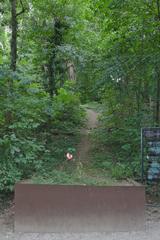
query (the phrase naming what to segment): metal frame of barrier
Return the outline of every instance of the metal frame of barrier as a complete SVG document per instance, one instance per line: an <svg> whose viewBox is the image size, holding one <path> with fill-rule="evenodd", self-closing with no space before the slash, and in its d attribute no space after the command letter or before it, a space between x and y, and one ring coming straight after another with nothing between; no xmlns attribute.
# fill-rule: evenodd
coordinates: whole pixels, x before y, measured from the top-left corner
<svg viewBox="0 0 160 240"><path fill-rule="evenodd" d="M15 232L52 232L56 233L73 232L98 232L121 231L143 230L145 226L145 187L141 186L111 186L107 187L87 186L49 185L18 183L15 187Z"/></svg>

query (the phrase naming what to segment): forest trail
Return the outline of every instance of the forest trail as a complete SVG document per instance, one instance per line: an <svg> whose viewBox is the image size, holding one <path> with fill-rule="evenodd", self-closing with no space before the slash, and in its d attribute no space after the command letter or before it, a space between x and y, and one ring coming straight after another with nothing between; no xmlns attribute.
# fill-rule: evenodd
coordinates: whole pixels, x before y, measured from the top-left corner
<svg viewBox="0 0 160 240"><path fill-rule="evenodd" d="M81 162L88 162L89 160L89 152L91 148L91 143L89 135L92 130L97 127L98 123L98 119L99 113L98 113L94 110L90 109L86 109L86 118L87 122L86 123L86 127L82 129L81 130L81 140L78 146L78 160Z"/></svg>
<svg viewBox="0 0 160 240"><path fill-rule="evenodd" d="M95 111L91 109L88 109L86 110L87 114L87 121L88 119L87 124L87 129L91 129L89 130L96 128L98 124L98 118L99 114Z"/></svg>
<svg viewBox="0 0 160 240"><path fill-rule="evenodd" d="M148 240L152 239L155 240L159 240L160 232L160 207L152 207L146 206L146 230L139 232L117 232L113 233L109 232L103 233L98 232L92 233L64 233L60 234L52 233L14 233L13 230L14 216L12 210L13 209L9 209L4 212L4 214L0 213L0 240L45 240L76 240L74 239L81 240L81 239L88 240L92 239L95 240ZM98 126L98 118L99 114L95 111L91 109L86 109L87 118L86 127L81 130L81 134L82 138L78 148L79 154L79 161L83 162L89 160L89 152L91 148L91 141L89 135L92 130Z"/></svg>

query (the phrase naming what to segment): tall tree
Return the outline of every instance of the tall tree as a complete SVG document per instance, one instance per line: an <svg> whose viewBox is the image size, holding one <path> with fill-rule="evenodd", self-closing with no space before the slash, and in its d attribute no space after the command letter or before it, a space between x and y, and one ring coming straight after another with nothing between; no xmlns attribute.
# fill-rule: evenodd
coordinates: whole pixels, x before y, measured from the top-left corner
<svg viewBox="0 0 160 240"><path fill-rule="evenodd" d="M19 15L21 15L25 11L22 0L20 0L20 2L22 9L21 11L17 13L17 0L10 0L11 8L11 27L12 31L11 42L11 65L10 65L12 70L15 71L16 71L17 55L17 40L18 24L18 20L17 20Z"/></svg>

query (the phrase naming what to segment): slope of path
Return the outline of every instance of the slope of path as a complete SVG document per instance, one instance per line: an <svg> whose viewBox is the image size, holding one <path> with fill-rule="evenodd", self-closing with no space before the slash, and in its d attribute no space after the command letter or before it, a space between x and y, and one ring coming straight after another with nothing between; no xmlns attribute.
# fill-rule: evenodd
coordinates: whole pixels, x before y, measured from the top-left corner
<svg viewBox="0 0 160 240"><path fill-rule="evenodd" d="M90 134L92 130L98 127L98 121L99 113L91 109L86 109L86 124L85 128L81 129L81 140L77 148L77 159L81 165L82 166L87 165L90 161L91 153L91 149L93 149L92 144L90 137ZM111 181L110 176L107 180L112 182L112 185L121 186L126 186L139 185L138 183L130 179L121 181ZM94 177L88 173L86 173L90 175L90 178L96 180L94 175ZM97 178L98 176L98 170L97 172Z"/></svg>
<svg viewBox="0 0 160 240"><path fill-rule="evenodd" d="M81 141L78 147L78 160L81 162L88 161L89 157L89 151L91 147L90 139L89 138L89 134L91 130L97 127L98 123L98 113L90 109L86 109L86 119L87 117L86 127L82 129L81 130Z"/></svg>

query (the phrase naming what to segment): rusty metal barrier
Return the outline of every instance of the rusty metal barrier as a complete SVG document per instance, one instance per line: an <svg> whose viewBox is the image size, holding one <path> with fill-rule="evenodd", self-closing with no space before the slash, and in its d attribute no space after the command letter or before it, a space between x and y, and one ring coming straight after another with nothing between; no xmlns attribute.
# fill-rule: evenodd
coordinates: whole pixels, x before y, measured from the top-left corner
<svg viewBox="0 0 160 240"><path fill-rule="evenodd" d="M142 186L116 186L106 187L84 186L51 185L45 185L25 184L21 183L15 185L15 232L49 232L61 233L66 232L96 232L119 231L143 230L145 225L145 188Z"/></svg>

